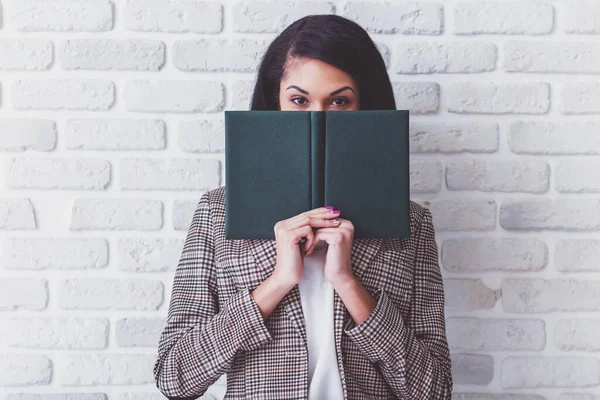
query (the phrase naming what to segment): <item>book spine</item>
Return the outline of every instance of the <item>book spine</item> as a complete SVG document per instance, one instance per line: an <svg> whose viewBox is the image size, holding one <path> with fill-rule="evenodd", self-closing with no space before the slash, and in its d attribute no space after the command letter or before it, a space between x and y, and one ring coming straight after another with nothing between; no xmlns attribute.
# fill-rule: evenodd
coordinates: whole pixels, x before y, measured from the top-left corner
<svg viewBox="0 0 600 400"><path fill-rule="evenodd" d="M311 179L312 201L312 209L325 206L324 201L325 195L324 191L325 185L324 179L325 175L325 123L326 111L311 111Z"/></svg>

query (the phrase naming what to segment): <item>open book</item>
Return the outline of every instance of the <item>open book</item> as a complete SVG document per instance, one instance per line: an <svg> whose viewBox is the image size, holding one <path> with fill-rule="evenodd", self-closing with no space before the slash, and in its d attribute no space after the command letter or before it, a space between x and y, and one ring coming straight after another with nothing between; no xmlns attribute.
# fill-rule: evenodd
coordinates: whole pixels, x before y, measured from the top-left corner
<svg viewBox="0 0 600 400"><path fill-rule="evenodd" d="M354 226L354 238L392 238L409 236L409 110L305 111L267 111L225 111L226 181L225 233L227 239L275 239L274 226L277 221L289 218L314 208L330 205L341 211L340 217L351 221Z"/></svg>

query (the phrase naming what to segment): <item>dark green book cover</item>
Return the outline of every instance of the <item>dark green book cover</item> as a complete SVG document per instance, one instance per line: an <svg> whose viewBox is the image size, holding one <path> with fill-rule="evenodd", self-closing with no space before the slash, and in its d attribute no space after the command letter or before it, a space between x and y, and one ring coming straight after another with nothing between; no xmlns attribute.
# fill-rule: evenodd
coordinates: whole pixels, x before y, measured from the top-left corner
<svg viewBox="0 0 600 400"><path fill-rule="evenodd" d="M275 223L314 208L329 205L341 210L340 217L352 221L355 228L354 238L393 238L409 236L409 110L306 111L225 111L226 239L275 239L274 230Z"/></svg>

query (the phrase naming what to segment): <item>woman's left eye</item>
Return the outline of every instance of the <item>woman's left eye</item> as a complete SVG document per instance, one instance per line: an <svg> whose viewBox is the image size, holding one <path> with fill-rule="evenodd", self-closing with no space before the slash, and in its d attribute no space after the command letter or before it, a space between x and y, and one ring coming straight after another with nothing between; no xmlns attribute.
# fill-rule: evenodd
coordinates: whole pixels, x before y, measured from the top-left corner
<svg viewBox="0 0 600 400"><path fill-rule="evenodd" d="M345 105L349 102L346 99L342 98L336 98L334 101L334 102L340 100L341 100L345 103L341 104L338 103L337 105Z"/></svg>

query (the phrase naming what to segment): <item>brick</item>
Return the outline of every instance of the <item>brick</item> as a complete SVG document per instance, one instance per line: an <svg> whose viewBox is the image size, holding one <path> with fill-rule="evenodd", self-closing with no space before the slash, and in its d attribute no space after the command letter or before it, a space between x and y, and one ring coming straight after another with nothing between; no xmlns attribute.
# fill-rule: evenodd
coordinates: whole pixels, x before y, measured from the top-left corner
<svg viewBox="0 0 600 400"><path fill-rule="evenodd" d="M186 152L213 153L225 153L225 128L223 118L216 120L209 120L181 121L179 125L177 141L180 149Z"/></svg>
<svg viewBox="0 0 600 400"><path fill-rule="evenodd" d="M568 393L564 393L566 394L561 394L558 399L559 400L598 400L599 398L598 396L591 394L582 394Z"/></svg>
<svg viewBox="0 0 600 400"><path fill-rule="evenodd" d="M6 238L2 240L1 262L3 267L11 269L91 269L105 267L108 263L108 244L105 239L95 238Z"/></svg>
<svg viewBox="0 0 600 400"><path fill-rule="evenodd" d="M121 119L72 119L66 121L65 132L65 145L68 149L77 150L160 150L165 147L166 125L164 121L155 119L143 120Z"/></svg>
<svg viewBox="0 0 600 400"><path fill-rule="evenodd" d="M485 192L512 192L543 193L548 192L550 168L546 162L530 160L517 161L505 160L463 159L463 160L449 161L446 165L446 183L449 190L477 190Z"/></svg>
<svg viewBox="0 0 600 400"><path fill-rule="evenodd" d="M494 200L478 199L449 199L445 200L426 201L426 204L433 216L433 221L436 232L443 231L489 231L494 229L496 225L496 204ZM469 218L464 217L469 214Z"/></svg>
<svg viewBox="0 0 600 400"><path fill-rule="evenodd" d="M481 122L461 123L433 122L411 122L409 130L410 132L410 153L439 153L450 154L466 152L471 153L489 153L496 152L499 147L499 131L497 123Z"/></svg>
<svg viewBox="0 0 600 400"><path fill-rule="evenodd" d="M126 40L102 39L71 39L62 42L59 51L59 55L62 68L68 70L108 70L159 71L165 65L165 44L157 40L132 39Z"/></svg>
<svg viewBox="0 0 600 400"><path fill-rule="evenodd" d="M104 190L110 180L111 165L107 161L96 159L70 158L71 159L43 158L14 158L6 159L5 166L5 179L7 187L14 188L65 189L96 190Z"/></svg>
<svg viewBox="0 0 600 400"><path fill-rule="evenodd" d="M443 8L441 4L437 4L426 2L410 2L378 3L359 1L345 3L339 14L354 21L370 33L399 34L438 35L443 32Z"/></svg>
<svg viewBox="0 0 600 400"><path fill-rule="evenodd" d="M374 42L376 47L381 55L383 59L385 66L386 69L389 70L391 65L391 57L389 48L384 42L375 40L377 41Z"/></svg>
<svg viewBox="0 0 600 400"><path fill-rule="evenodd" d="M117 263L118 269L130 272L155 272L174 271L177 266L183 248L184 240L172 239L173 240L154 238L122 238L118 240L117 251Z"/></svg>
<svg viewBox="0 0 600 400"><path fill-rule="evenodd" d="M449 271L457 273L477 273L490 271L513 272L540 271L546 267L548 260L548 248L543 241L536 239L502 238L462 238L460 239L448 239L443 242L441 254L443 266Z"/></svg>
<svg viewBox="0 0 600 400"><path fill-rule="evenodd" d="M440 88L438 83L432 82L392 82L392 86L396 104L402 105L402 109L408 109L412 113L418 114L433 113L437 111L439 106L439 98Z"/></svg>
<svg viewBox="0 0 600 400"><path fill-rule="evenodd" d="M557 242L555 246L555 266L557 270L565 272L600 272L600 263L597 262L600 258L600 240L588 239L565 239Z"/></svg>
<svg viewBox="0 0 600 400"><path fill-rule="evenodd" d="M199 199L193 200L174 200L172 210L173 210L172 219L173 229L181 231L188 231L190 227L193 215L198 205Z"/></svg>
<svg viewBox="0 0 600 400"><path fill-rule="evenodd" d="M56 145L57 131L55 121L43 119L19 119L14 118L10 119L0 119L0 151L32 151L41 152L50 151L54 149Z"/></svg>
<svg viewBox="0 0 600 400"><path fill-rule="evenodd" d="M156 355L150 354L106 354L68 354L63 358L63 362L58 367L59 384L63 386L87 386L110 385L135 385L150 384L154 383L153 374L153 365L156 360Z"/></svg>
<svg viewBox="0 0 600 400"><path fill-rule="evenodd" d="M504 350L514 351L535 350L543 350L546 343L546 334L545 321L538 319L518 319L496 318L492 319L476 318L449 318L446 323L448 342L451 350L481 351Z"/></svg>
<svg viewBox="0 0 600 400"><path fill-rule="evenodd" d="M46 356L39 354L29 354L25 353L17 354L5 353L0 355L0 385L5 386L49 385L53 374L53 365L51 360Z"/></svg>
<svg viewBox="0 0 600 400"><path fill-rule="evenodd" d="M162 225L162 202L153 200L135 199L103 199L76 199L72 209L70 228L72 230L139 230L144 231L161 229Z"/></svg>
<svg viewBox="0 0 600 400"><path fill-rule="evenodd" d="M559 86L558 95L560 102L559 110L563 114L572 115L585 114L596 114L600 113L600 83L594 82L574 82L572 83L566 83Z"/></svg>
<svg viewBox="0 0 600 400"><path fill-rule="evenodd" d="M564 279L504 279L502 283L502 303L505 311L517 313L540 313L586 311L600 311L600 299L596 294L600 289L600 281Z"/></svg>
<svg viewBox="0 0 600 400"><path fill-rule="evenodd" d="M593 175L581 173L584 171L594 171L600 168L600 162L593 160L559 160L555 167L555 186L557 191L565 193L596 193L600 192L600 185Z"/></svg>
<svg viewBox="0 0 600 400"><path fill-rule="evenodd" d="M589 1L578 1L576 2L568 2L563 4L564 12L564 30L566 33L577 34L600 34L600 5L595 2Z"/></svg>
<svg viewBox="0 0 600 400"><path fill-rule="evenodd" d="M597 133L600 129L600 123L593 121L515 121L510 126L510 130L508 134L508 146L513 153L522 154L565 155L600 155L600 137ZM567 135L570 140L563 140Z"/></svg>
<svg viewBox="0 0 600 400"><path fill-rule="evenodd" d="M550 87L548 83L535 82L531 83L486 83L463 82L449 84L447 91L447 111L455 113L468 113L479 114L483 113L496 114L544 114L549 110L550 102Z"/></svg>
<svg viewBox="0 0 600 400"><path fill-rule="evenodd" d="M517 2L511 1L507 2L493 1L471 1L456 3L454 10L454 34L478 34L537 35L550 33L553 27L553 9L552 5L539 2Z"/></svg>
<svg viewBox="0 0 600 400"><path fill-rule="evenodd" d="M600 361L594 358L572 357L507 357L502 362L502 388L539 388L546 387L559 388L580 387L597 386L600 382Z"/></svg>
<svg viewBox="0 0 600 400"><path fill-rule="evenodd" d="M556 323L554 331L554 344L558 349L566 351L584 351L593 352L600 351L600 339L597 334L600 328L600 319L589 319L561 319Z"/></svg>
<svg viewBox="0 0 600 400"><path fill-rule="evenodd" d="M496 67L497 55L497 48L495 44L482 42L402 42L396 45L394 72L403 74L444 73L476 73L494 71Z"/></svg>
<svg viewBox="0 0 600 400"><path fill-rule="evenodd" d="M410 191L413 193L434 193L440 191L442 184L443 168L440 161L418 160L411 160L410 165Z"/></svg>
<svg viewBox="0 0 600 400"><path fill-rule="evenodd" d="M107 110L111 108L115 101L115 87L112 81L96 79L22 79L13 83L12 92L13 107L18 110L83 110L92 111Z"/></svg>
<svg viewBox="0 0 600 400"><path fill-rule="evenodd" d="M53 45L51 41L41 39L31 38L7 39L0 39L0 70L41 71L48 70L52 64L53 60Z"/></svg>
<svg viewBox="0 0 600 400"><path fill-rule="evenodd" d="M42 310L46 308L48 301L48 285L46 279L12 278L0 279L0 310Z"/></svg>
<svg viewBox="0 0 600 400"><path fill-rule="evenodd" d="M221 4L204 1L157 0L131 0L126 2L123 10L124 28L131 31L176 33L202 33L211 34L220 33L223 28L223 8Z"/></svg>
<svg viewBox="0 0 600 400"><path fill-rule="evenodd" d="M232 25L233 32L248 33L278 33L282 31L289 25L291 21L295 21L305 16L313 14L335 14L335 6L330 2L317 2L305 1L301 2L281 1L276 2L266 1L237 1L231 5Z"/></svg>
<svg viewBox="0 0 600 400"><path fill-rule="evenodd" d="M180 80L155 80L151 81L141 80L133 80L125 83L124 98L128 111L139 112L167 112L180 113L203 112L209 113L222 111L224 104L224 86L219 82Z"/></svg>
<svg viewBox="0 0 600 400"><path fill-rule="evenodd" d="M68 310L157 310L163 302L163 284L160 280L140 279L106 278L76 278L74 279L60 279L58 286L58 301L61 309Z"/></svg>
<svg viewBox="0 0 600 400"><path fill-rule="evenodd" d="M563 199L536 199L506 200L500 207L500 224L504 229L525 230L543 230L591 231L600 229L600 200L580 198L568 198Z"/></svg>
<svg viewBox="0 0 600 400"><path fill-rule="evenodd" d="M213 159L167 159L161 158L147 159L125 159L120 161L119 176L119 181L122 189L141 190L208 190L220 186L220 161Z"/></svg>
<svg viewBox="0 0 600 400"><path fill-rule="evenodd" d="M37 226L33 207L29 199L25 198L5 198L0 200L0 230L29 230L36 229Z"/></svg>
<svg viewBox="0 0 600 400"><path fill-rule="evenodd" d="M117 345L121 347L156 347L166 322L165 318L123 318L116 321L115 333Z"/></svg>
<svg viewBox="0 0 600 400"><path fill-rule="evenodd" d="M231 91L231 103L228 109L235 110L251 110L251 104L252 94L254 90L254 81L246 81L236 80L233 84Z"/></svg>
<svg viewBox="0 0 600 400"><path fill-rule="evenodd" d="M22 32L33 31L76 32L80 31L89 32L100 32L113 30L113 12L112 3L108 0L55 0L49 1L27 0L11 1L8 16L12 28Z"/></svg>
<svg viewBox="0 0 600 400"><path fill-rule="evenodd" d="M453 383L460 385L487 385L492 381L494 373L493 358L487 355L461 354L451 354L451 363Z"/></svg>
<svg viewBox="0 0 600 400"><path fill-rule="evenodd" d="M492 308L496 305L496 301L500 296L495 291L487 286L480 279L448 279L444 281L445 303L446 310L487 310Z"/></svg>
<svg viewBox="0 0 600 400"><path fill-rule="evenodd" d="M218 72L255 72L260 61L269 43L265 40L241 39L193 39L176 41L173 46L173 63L176 68L183 71Z"/></svg>
<svg viewBox="0 0 600 400"><path fill-rule="evenodd" d="M575 73L581 74L588 73L596 73L600 72L600 50L592 44L584 42L548 41L544 42L536 41L507 41L505 45L504 69L510 72Z"/></svg>
<svg viewBox="0 0 600 400"><path fill-rule="evenodd" d="M5 332L7 345L12 347L46 349L104 349L108 346L109 320L105 318L32 317L11 317L8 322L12 327Z"/></svg>

